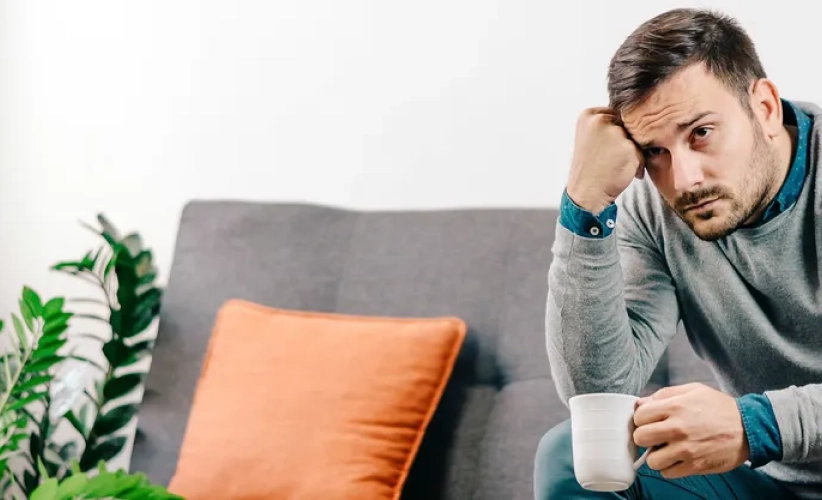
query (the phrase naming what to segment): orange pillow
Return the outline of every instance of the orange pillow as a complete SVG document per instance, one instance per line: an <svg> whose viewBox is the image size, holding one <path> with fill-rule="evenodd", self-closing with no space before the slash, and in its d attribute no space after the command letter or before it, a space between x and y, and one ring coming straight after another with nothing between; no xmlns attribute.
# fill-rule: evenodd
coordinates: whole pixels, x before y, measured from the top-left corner
<svg viewBox="0 0 822 500"><path fill-rule="evenodd" d="M232 299L219 312L197 386L177 466L168 490L191 500L398 499L426 428L440 399L465 336L467 326L458 318L401 319L279 310Z"/></svg>

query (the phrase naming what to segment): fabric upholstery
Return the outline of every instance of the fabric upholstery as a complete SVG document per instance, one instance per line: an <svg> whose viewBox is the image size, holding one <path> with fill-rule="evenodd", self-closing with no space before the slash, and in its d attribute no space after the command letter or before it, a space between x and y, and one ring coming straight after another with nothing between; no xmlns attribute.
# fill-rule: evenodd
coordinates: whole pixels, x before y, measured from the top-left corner
<svg viewBox="0 0 822 500"><path fill-rule="evenodd" d="M175 468L192 398L215 315L222 302L235 297L282 308L305 309L363 315L412 316L456 316L466 321L469 331L446 390L422 443L404 490L404 498L432 500L532 500L534 458L541 435L567 418L569 413L555 392L545 352L544 335L545 302L552 241L558 213L555 209L474 209L361 212L317 205L212 201L196 201L186 205L181 218L174 257L161 316L158 337L139 419L131 469L144 471L154 480L167 484ZM646 391L669 383L668 357L662 359Z"/></svg>

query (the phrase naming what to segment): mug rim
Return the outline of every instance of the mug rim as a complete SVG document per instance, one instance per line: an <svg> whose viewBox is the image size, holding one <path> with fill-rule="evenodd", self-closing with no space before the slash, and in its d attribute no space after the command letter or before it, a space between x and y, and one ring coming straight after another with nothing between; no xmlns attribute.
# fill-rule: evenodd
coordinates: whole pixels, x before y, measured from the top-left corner
<svg viewBox="0 0 822 500"><path fill-rule="evenodd" d="M570 402L575 400L579 400L595 398L620 399L630 399L635 401L641 398L632 394L620 393L616 393L599 392L593 393L579 394L571 397L568 401Z"/></svg>

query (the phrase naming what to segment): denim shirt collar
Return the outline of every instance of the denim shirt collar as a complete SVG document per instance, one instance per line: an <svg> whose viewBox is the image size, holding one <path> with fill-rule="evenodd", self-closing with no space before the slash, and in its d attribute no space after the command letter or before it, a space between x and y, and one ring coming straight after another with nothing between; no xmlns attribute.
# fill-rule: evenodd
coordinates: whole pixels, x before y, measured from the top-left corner
<svg viewBox="0 0 822 500"><path fill-rule="evenodd" d="M782 99L784 120L785 125L795 125L798 130L797 145L792 162L785 180L780 190L765 210L761 218L756 225L763 224L790 208L797 200L802 190L807 171L809 130L811 126L811 117L788 100Z"/></svg>

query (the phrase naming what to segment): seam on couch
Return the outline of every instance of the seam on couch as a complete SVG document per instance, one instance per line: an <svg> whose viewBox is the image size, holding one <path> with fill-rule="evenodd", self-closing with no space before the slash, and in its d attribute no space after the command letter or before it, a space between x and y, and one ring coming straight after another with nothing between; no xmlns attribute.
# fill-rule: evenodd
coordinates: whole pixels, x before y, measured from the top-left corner
<svg viewBox="0 0 822 500"><path fill-rule="evenodd" d="M363 213L358 212L348 211L347 215L355 220L351 224L349 235L349 239L346 252L344 258L339 266L339 276L337 280L336 287L334 294L332 310L339 312L340 295L341 290L344 285L352 254L355 237L358 233L358 229L362 220Z"/></svg>

